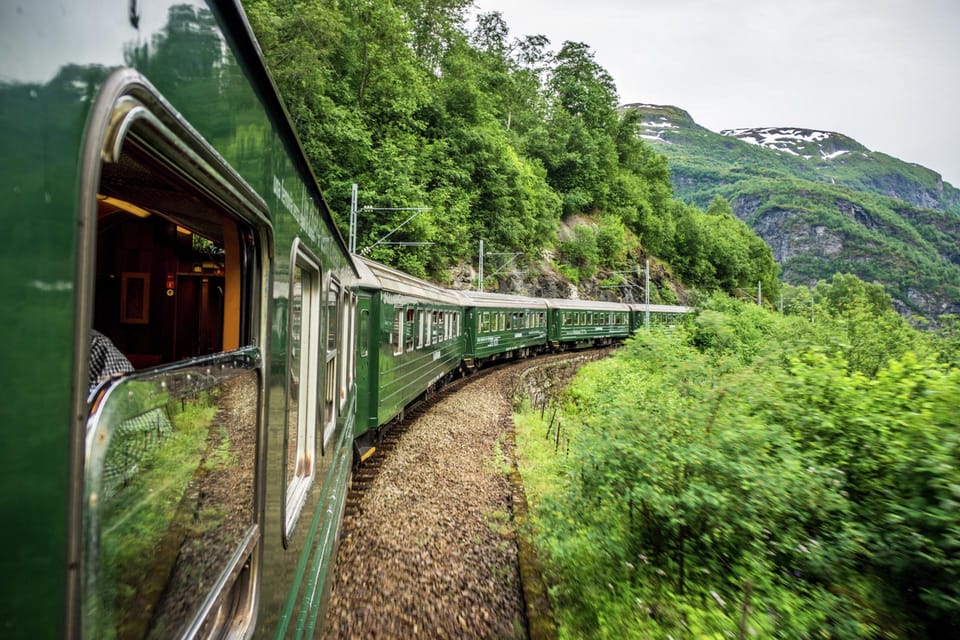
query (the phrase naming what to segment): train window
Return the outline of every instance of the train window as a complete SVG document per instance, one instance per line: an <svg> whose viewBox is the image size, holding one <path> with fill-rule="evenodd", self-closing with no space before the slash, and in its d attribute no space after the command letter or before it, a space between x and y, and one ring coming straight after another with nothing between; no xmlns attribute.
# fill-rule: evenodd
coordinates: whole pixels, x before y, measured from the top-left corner
<svg viewBox="0 0 960 640"><path fill-rule="evenodd" d="M394 311L394 316L393 329L391 335L391 342L393 345L393 355L399 355L403 353L403 322L404 312L402 308L396 308Z"/></svg>
<svg viewBox="0 0 960 640"><path fill-rule="evenodd" d="M355 293L350 293L349 297L348 312L348 321L345 326L349 328L349 336L345 332L346 337L346 341L343 346L343 352L347 355L349 363L347 368L348 376L348 385L353 385L355 376L356 358L355 354L356 338L356 323L358 304L358 299Z"/></svg>
<svg viewBox="0 0 960 640"><path fill-rule="evenodd" d="M483 312L481 316L480 329L480 333L486 333L490 331L490 316L489 312Z"/></svg>
<svg viewBox="0 0 960 640"><path fill-rule="evenodd" d="M292 270L289 289L289 342L287 356L288 365L285 462L284 540L290 536L298 519L314 477L315 430L318 378L318 353L321 348L321 321L320 312L321 276L319 263L297 239L294 243L291 258Z"/></svg>
<svg viewBox="0 0 960 640"><path fill-rule="evenodd" d="M339 319L340 315L341 290L339 284L331 279L329 283L325 304L326 328L327 341L324 348L325 368L324 375L323 434L323 451L325 451L336 426L338 387L338 340L340 333Z"/></svg>
<svg viewBox="0 0 960 640"><path fill-rule="evenodd" d="M415 331L414 316L415 312L413 308L406 308L406 321L404 329L405 343L405 350L410 351L414 349L414 329Z"/></svg>
<svg viewBox="0 0 960 640"><path fill-rule="evenodd" d="M271 233L265 203L176 112L127 69L108 77L93 105L83 154L80 259L84 273L78 281L79 326L101 330L126 355L135 371L94 389L85 423L76 421L76 436L86 456L73 472L84 499L72 515L71 551L84 575L71 574L85 637L244 636L251 621L261 534L258 527L256 465L263 393L261 305L265 247ZM76 354L78 387L86 389L88 352Z"/></svg>
<svg viewBox="0 0 960 640"><path fill-rule="evenodd" d="M424 347L425 343L425 335L426 331L424 314L422 309L417 309L417 316L418 320L417 325L417 343L416 347L419 349Z"/></svg>
<svg viewBox="0 0 960 640"><path fill-rule="evenodd" d="M359 358L368 357L369 351L369 319L370 313L368 309L362 309L359 314L358 343Z"/></svg>
<svg viewBox="0 0 960 640"><path fill-rule="evenodd" d="M339 301L340 305L339 320L341 329L339 337L339 344L337 348L339 352L339 370L338 374L339 384L339 401L341 414L347 399L347 390L351 382L350 370L351 364L349 354L352 350L348 348L350 342L351 312L351 302L349 292L343 289Z"/></svg>

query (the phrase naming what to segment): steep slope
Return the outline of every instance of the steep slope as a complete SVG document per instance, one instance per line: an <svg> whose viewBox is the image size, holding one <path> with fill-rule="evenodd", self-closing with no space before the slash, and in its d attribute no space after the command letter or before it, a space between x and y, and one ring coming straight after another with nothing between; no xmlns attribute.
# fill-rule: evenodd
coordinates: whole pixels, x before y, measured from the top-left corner
<svg viewBox="0 0 960 640"><path fill-rule="evenodd" d="M796 284L810 284L838 272L851 272L868 281L882 282L904 314L918 313L931 318L944 313L960 313L960 192L933 171L869 149L840 133L797 128L764 128L729 130L718 134L696 124L687 112L675 107L633 104L623 108L639 110L642 116L642 137L669 160L672 180L678 197L704 207L718 194L728 200L737 216L747 222L772 247L776 260L782 265L784 281Z"/></svg>

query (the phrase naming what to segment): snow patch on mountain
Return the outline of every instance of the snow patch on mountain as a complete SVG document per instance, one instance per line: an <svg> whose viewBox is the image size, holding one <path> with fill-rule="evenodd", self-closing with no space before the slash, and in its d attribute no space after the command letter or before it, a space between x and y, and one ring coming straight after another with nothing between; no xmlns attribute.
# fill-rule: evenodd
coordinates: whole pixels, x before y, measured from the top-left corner
<svg viewBox="0 0 960 640"><path fill-rule="evenodd" d="M796 128L766 127L768 128L757 128L729 129L719 132L725 136L734 137L744 142L807 159L819 158L824 161L831 161L851 151L862 149L858 144L847 138L833 132Z"/></svg>

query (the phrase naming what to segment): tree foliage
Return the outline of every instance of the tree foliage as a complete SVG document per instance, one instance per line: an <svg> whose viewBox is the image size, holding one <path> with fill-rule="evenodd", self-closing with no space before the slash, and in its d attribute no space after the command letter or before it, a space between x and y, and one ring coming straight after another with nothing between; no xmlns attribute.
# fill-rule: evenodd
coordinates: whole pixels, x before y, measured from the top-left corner
<svg viewBox="0 0 960 640"><path fill-rule="evenodd" d="M753 286L760 279L774 291L776 274L771 255L729 216L709 216L673 201L666 161L638 136L639 114L631 109L621 114L614 79L596 62L588 44L564 41L556 51L542 34L513 37L501 13L482 13L467 27L468 4L462 0L373 0L366 2L247 0L244 5L313 167L345 236L352 183L360 185L360 207L357 247L369 247L402 224L408 214L391 208L429 207L392 236L391 241L432 243L418 248L379 244L370 255L419 275L440 278L448 266L465 260L464 244L474 245L481 239L498 251L521 253L520 264L539 261L543 249L557 248L557 228L561 216L588 215L598 224L596 265L571 265L581 275L626 266L628 237L638 237L645 253L675 266L688 285L705 289Z"/></svg>
<svg viewBox="0 0 960 640"><path fill-rule="evenodd" d="M583 368L552 419L548 410L525 415L518 441L522 451L548 450L547 479L523 465L524 478L533 475L534 497L538 536L566 637L732 637L823 638L953 637L960 623L960 443L956 407L960 401L960 371L937 361L949 343L891 321L897 317L877 286L842 275L814 289L815 323L810 323L807 304L797 304L798 315L783 315L720 295L710 297L694 321L666 332L640 333L610 359ZM847 347L852 323L859 337L892 332L891 338Z"/></svg>

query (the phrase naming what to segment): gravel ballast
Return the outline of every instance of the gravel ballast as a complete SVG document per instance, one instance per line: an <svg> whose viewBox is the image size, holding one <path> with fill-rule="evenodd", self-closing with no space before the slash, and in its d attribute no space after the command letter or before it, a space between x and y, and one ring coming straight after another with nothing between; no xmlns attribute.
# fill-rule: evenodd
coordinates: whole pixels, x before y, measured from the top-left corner
<svg viewBox="0 0 960 640"><path fill-rule="evenodd" d="M383 458L379 472L361 497L357 510L346 516L324 628L324 638L527 638L527 633L512 516L512 489L508 476L512 455L505 432L510 427L512 386L518 366L514 365L469 381L461 389L439 401L411 423L393 449Z"/></svg>

